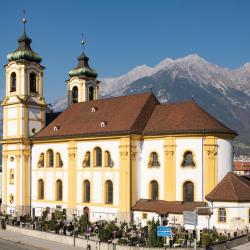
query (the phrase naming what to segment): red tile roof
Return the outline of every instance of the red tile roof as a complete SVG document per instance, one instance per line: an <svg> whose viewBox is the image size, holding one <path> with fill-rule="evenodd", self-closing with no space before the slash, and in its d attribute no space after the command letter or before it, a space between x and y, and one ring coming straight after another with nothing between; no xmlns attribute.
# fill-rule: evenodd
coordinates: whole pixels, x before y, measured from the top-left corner
<svg viewBox="0 0 250 250"><path fill-rule="evenodd" d="M143 94L118 97L78 103L72 105L62 113L46 127L36 134L33 138L52 137L68 137L81 135L85 136L104 135L111 135L109 134L117 135L127 133L141 133L145 126L155 106L159 104L158 100L150 93L145 93ZM105 126L101 128L101 122L105 122ZM59 127L58 131L54 131L55 126ZM92 112L92 108L95 108L95 112Z"/></svg>
<svg viewBox="0 0 250 250"><path fill-rule="evenodd" d="M233 173L228 173L218 184L206 197L206 199L210 201L241 202L250 202L250 179L246 177L242 176L239 176Z"/></svg>
<svg viewBox="0 0 250 250"><path fill-rule="evenodd" d="M250 162L235 161L234 164L234 170L237 171L250 171Z"/></svg>
<svg viewBox="0 0 250 250"><path fill-rule="evenodd" d="M235 134L235 132L230 129L217 120L198 105L193 101L183 102L177 103L160 105L156 106L152 115L143 132L145 134L162 134L185 133L224 133Z"/></svg>
<svg viewBox="0 0 250 250"><path fill-rule="evenodd" d="M193 202L173 201L155 200L141 199L132 207L133 212L134 211L148 212L152 212L156 213L160 215L173 214L183 214L183 211L193 211L197 207L204 207L204 208L208 205L204 202ZM210 214L208 209L201 209L203 210L199 210L199 214L204 215Z"/></svg>
<svg viewBox="0 0 250 250"><path fill-rule="evenodd" d="M139 94L85 102L74 104L69 107L47 126L35 135L33 139L40 138L72 138L78 136L97 136L131 134L164 134L189 133L226 134L235 135L236 133L222 124L214 118L192 101L172 104L160 104L156 98L152 93ZM106 126L101 127L102 120ZM59 128L55 131L55 126ZM96 111L92 112L93 107Z"/></svg>

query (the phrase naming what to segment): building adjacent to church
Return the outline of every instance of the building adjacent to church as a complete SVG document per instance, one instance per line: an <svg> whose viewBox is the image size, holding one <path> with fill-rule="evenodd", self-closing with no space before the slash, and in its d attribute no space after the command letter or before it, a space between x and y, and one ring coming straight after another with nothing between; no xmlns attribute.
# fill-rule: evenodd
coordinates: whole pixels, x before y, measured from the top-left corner
<svg viewBox="0 0 250 250"><path fill-rule="evenodd" d="M184 209L192 210L197 206L207 206L206 202L211 201L205 197L214 190L227 173L232 171L232 140L237 134L210 115L193 101L165 104L160 104L152 92L104 99L99 98L99 83L96 72L88 65L89 58L83 53L78 57L77 67L70 71L67 83L68 95L68 109L61 113L46 113L46 104L43 94L43 76L44 68L41 64L42 58L30 48L31 39L24 33L18 41L18 49L8 55L8 63L5 67L6 71L6 93L2 104L4 114L3 137L3 200L2 211L20 214L31 213L38 216L47 207L54 209L65 209L69 215L82 213L84 208L89 208L91 220L108 219L130 220L133 212L135 219L142 220L149 209L144 201L149 201L158 205L163 204L162 209L171 207L172 214L177 214ZM142 211L140 204L144 204Z"/></svg>

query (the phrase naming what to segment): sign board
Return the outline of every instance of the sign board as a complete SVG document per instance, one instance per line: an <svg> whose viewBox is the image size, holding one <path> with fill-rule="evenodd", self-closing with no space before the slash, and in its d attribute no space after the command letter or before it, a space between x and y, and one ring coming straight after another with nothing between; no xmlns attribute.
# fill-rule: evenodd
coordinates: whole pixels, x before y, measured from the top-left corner
<svg viewBox="0 0 250 250"><path fill-rule="evenodd" d="M197 215L196 213L188 211L183 211L184 224L195 225L197 225L198 220Z"/></svg>
<svg viewBox="0 0 250 250"><path fill-rule="evenodd" d="M171 237L171 227L169 226L157 226L157 236L160 237Z"/></svg>

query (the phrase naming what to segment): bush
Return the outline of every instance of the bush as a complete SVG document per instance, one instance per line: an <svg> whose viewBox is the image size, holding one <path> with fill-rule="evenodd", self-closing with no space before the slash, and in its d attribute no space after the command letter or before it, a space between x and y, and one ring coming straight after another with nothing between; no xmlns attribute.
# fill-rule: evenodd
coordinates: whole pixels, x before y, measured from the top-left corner
<svg viewBox="0 0 250 250"><path fill-rule="evenodd" d="M42 221L41 226L43 231L48 231L48 229L49 221Z"/></svg>
<svg viewBox="0 0 250 250"><path fill-rule="evenodd" d="M120 231L118 227L115 223L116 222L111 222L104 225L104 226L99 229L99 239L104 242L106 242L111 239L113 238L113 232L116 232L116 236L114 237L118 238L121 237L122 232Z"/></svg>
<svg viewBox="0 0 250 250"><path fill-rule="evenodd" d="M211 245L213 241L213 240L210 234L204 233L202 234L201 243L202 247L206 247Z"/></svg>
<svg viewBox="0 0 250 250"><path fill-rule="evenodd" d="M57 210L55 210L54 215L55 216L55 220L60 220L64 219L64 216L63 211Z"/></svg>
<svg viewBox="0 0 250 250"><path fill-rule="evenodd" d="M20 221L23 222L32 222L32 219L30 215L23 215L25 216L20 216Z"/></svg>
<svg viewBox="0 0 250 250"><path fill-rule="evenodd" d="M51 220L49 221L48 222L48 230L53 231L55 231L57 223L55 222L57 221Z"/></svg>
<svg viewBox="0 0 250 250"><path fill-rule="evenodd" d="M121 245L127 245L128 243L128 241L126 239L122 238L120 239L118 239L118 244Z"/></svg>
<svg viewBox="0 0 250 250"><path fill-rule="evenodd" d="M223 242L228 240L228 237L224 235L219 235L218 238L218 242Z"/></svg>

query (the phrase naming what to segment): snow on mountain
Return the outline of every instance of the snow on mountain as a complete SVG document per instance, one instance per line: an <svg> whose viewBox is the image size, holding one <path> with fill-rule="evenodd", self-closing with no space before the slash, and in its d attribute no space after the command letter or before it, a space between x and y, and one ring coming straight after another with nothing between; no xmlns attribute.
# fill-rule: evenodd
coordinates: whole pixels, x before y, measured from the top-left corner
<svg viewBox="0 0 250 250"><path fill-rule="evenodd" d="M132 82L145 77L160 77L160 75L168 72L171 77L171 80L175 80L176 78L194 82L200 87L202 88L210 86L217 88L224 94L230 88L240 91L243 91L246 95L250 96L250 63L246 63L240 68L232 70L225 68L219 66L208 62L203 58L196 54L192 54L181 58L175 59L166 58L154 67L150 67L146 65L137 66L126 74L116 77L111 77L101 78L100 91L102 96L118 96L126 92ZM63 111L67 106L67 98L66 96L55 101L52 105L54 111ZM167 91L163 89L158 96L163 100L168 101L169 97ZM231 103L235 103L235 105L240 105L235 100L233 96L227 96L231 99ZM144 88L148 89L149 85L145 85Z"/></svg>
<svg viewBox="0 0 250 250"><path fill-rule="evenodd" d="M111 95L115 96L120 94L125 91L130 83L139 79L147 76L151 76L162 71L167 71L171 72L171 76L174 80L176 77L191 80L195 82L199 83L200 86L205 85L211 85L224 91L229 88L233 88L245 91L246 94L250 95L250 63L245 64L242 68L235 70L230 70L208 62L197 54L192 54L185 57L176 59L175 60L168 58L162 61L154 67L150 67L146 65L138 66L126 74L118 77L109 78L105 78L101 79L102 83L100 87L101 87L101 92L105 95Z"/></svg>
<svg viewBox="0 0 250 250"><path fill-rule="evenodd" d="M232 71L232 76L234 80L234 86L236 89L244 91L246 94L250 96L250 63L246 63L240 68Z"/></svg>
<svg viewBox="0 0 250 250"><path fill-rule="evenodd" d="M104 78L100 79L101 83L100 88L102 95L110 95L115 96L119 95L126 90L126 89L130 83L136 80L146 76L150 76L164 68L171 63L172 63L172 59L167 58L161 62L153 68L146 65L137 66L126 74L123 75L118 77L108 78Z"/></svg>
<svg viewBox="0 0 250 250"><path fill-rule="evenodd" d="M52 102L51 106L53 110L53 112L61 112L67 108L68 104L68 102L67 95L64 96L58 99L53 103Z"/></svg>

